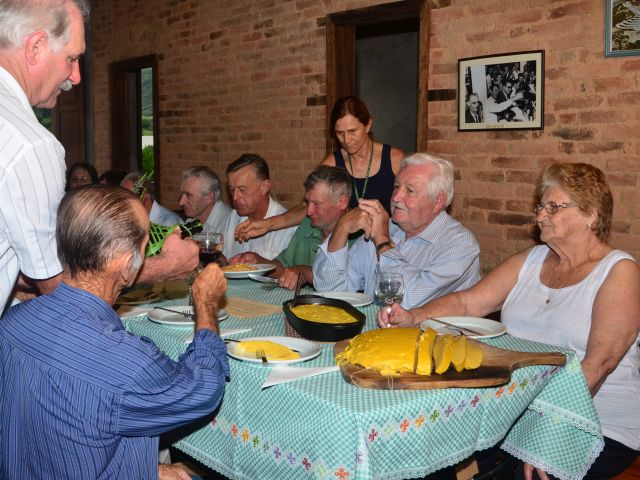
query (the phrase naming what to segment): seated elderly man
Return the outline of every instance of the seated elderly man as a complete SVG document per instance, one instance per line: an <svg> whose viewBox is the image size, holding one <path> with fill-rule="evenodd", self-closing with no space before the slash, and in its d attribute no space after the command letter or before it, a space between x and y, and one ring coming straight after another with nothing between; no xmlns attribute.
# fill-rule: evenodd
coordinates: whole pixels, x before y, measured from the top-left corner
<svg viewBox="0 0 640 480"><path fill-rule="evenodd" d="M395 181L391 204L392 219L378 202L373 200L360 200L358 207L341 217L330 238L321 245L313 266L314 286L319 291L363 291L373 296L376 290L375 279L377 270L402 272L406 291L401 305L408 309L453 291L462 290L475 284L479 279L479 246L473 234L446 213L445 209L451 203L453 195L453 167L450 162L430 155L418 153L404 159ZM347 244L349 235L362 229L366 233L348 249Z"/></svg>
<svg viewBox="0 0 640 480"><path fill-rule="evenodd" d="M64 268L62 281L53 292L9 309L0 322L0 414L3 418L0 433L0 479L32 478L38 472L48 478L65 479L127 478L146 479L158 478L158 435L211 413L220 404L229 370L225 344L220 338L216 314L218 300L226 292L226 281L216 265L206 267L193 284L194 305L197 313L194 340L177 362L172 361L149 340L127 333L111 305L123 287L132 284L141 265L148 236L149 221L145 209L132 193L115 186L100 185L91 188L71 190L63 199L59 207L56 230L58 253Z"/></svg>
<svg viewBox="0 0 640 480"><path fill-rule="evenodd" d="M269 275L278 279L279 286L295 290L299 274L306 283L313 284L313 275L311 267L315 259L318 247L331 233L338 221L348 210L351 193L351 180L345 169L337 167L325 166L320 166L313 171L304 182L305 192L306 215L287 246L272 262L277 268ZM267 263L267 260L253 252L248 252L234 257L230 263Z"/></svg>
<svg viewBox="0 0 640 480"><path fill-rule="evenodd" d="M220 179L214 171L205 166L193 166L182 172L182 181L180 187L180 198L179 203L188 218L197 219L203 224L203 231L209 232L223 233L232 210L222 199L222 191Z"/></svg>
<svg viewBox="0 0 640 480"><path fill-rule="evenodd" d="M238 224L248 219L259 220L277 215L286 211L282 205L270 196L271 183L268 164L263 158L255 154L243 154L227 167L227 184L232 200L234 209L231 213L224 232L224 244L223 255L230 260L235 255L251 251L268 260L274 259L289 243L297 228L289 228L268 233L241 243L235 240L235 231Z"/></svg>
<svg viewBox="0 0 640 480"><path fill-rule="evenodd" d="M120 183L120 186L138 195L149 216L150 221L158 225L169 226L173 226L183 222L182 218L172 211L158 203L155 198L155 189L154 182L145 178L138 172L133 172L126 175ZM139 193L136 189L140 189Z"/></svg>

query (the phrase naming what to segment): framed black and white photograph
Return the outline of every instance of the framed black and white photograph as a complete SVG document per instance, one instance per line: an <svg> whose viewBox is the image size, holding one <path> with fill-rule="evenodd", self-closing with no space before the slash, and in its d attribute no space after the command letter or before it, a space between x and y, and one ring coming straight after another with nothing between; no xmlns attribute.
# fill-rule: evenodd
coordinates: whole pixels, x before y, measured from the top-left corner
<svg viewBox="0 0 640 480"><path fill-rule="evenodd" d="M543 129L544 99L544 50L531 51L459 59L458 64L458 131L521 129Z"/></svg>
<svg viewBox="0 0 640 480"><path fill-rule="evenodd" d="M640 0L606 0L605 48L605 56L621 56L640 55Z"/></svg>

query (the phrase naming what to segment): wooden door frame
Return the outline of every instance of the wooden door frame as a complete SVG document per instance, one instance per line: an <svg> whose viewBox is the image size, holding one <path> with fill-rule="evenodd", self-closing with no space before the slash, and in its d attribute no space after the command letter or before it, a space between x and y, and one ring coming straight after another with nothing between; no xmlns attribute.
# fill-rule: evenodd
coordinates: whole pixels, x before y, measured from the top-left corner
<svg viewBox="0 0 640 480"><path fill-rule="evenodd" d="M355 60L356 28L362 26L414 18L419 18L419 66L417 112L417 134L416 145L418 151L425 151L427 146L428 108L427 88L428 84L430 6L426 0L405 0L396 2L326 15L326 120L327 130L326 148L328 153L334 149L334 139L330 137L330 112L336 100L344 96L356 94L356 64Z"/></svg>
<svg viewBox="0 0 640 480"><path fill-rule="evenodd" d="M153 88L153 117L154 153L154 183L159 186L161 173L158 106L158 58L156 54L152 54L116 62L109 64L109 91L111 110L111 168L129 171L130 167L129 153L131 149L130 132L131 125L129 119L128 100L130 92L128 79L130 74L137 73L136 82L136 90L140 92L140 69L153 68L152 84ZM137 163L141 162L141 139L142 127L140 120L136 126L137 132L134 140L138 156ZM139 95L135 107L139 120L141 115L141 103ZM156 197L159 201L159 188L156 188Z"/></svg>

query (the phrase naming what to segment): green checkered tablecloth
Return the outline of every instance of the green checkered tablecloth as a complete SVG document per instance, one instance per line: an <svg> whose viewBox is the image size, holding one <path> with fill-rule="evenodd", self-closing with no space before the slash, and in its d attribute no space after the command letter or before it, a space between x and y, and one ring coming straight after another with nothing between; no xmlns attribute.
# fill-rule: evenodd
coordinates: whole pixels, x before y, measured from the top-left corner
<svg viewBox="0 0 640 480"><path fill-rule="evenodd" d="M201 422L196 430L179 440L175 446L204 464L233 479L406 479L420 477L463 460L477 450L487 449L504 439L503 449L563 479L581 479L602 448L603 442L599 422L578 361L572 351L566 351L568 361L565 367L538 366L516 369L509 384L495 388L453 389L418 391L395 391L362 389L346 383L338 371L260 390L271 368L231 359L231 374L220 409L206 422ZM185 340L193 333L191 329L157 324L142 316L122 320L129 332L150 338L174 360L186 349ZM273 314L248 319L230 318L221 323L222 328L252 328L234 338L284 334L284 314ZM228 294L278 305L292 296L292 292L246 280L230 280ZM493 346L524 351L550 351L558 348L505 335L485 341ZM332 344L324 344L321 355L300 366L325 366L333 364ZM375 328L376 305L361 308L367 315L366 329ZM164 306L185 304L184 299L163 302Z"/></svg>

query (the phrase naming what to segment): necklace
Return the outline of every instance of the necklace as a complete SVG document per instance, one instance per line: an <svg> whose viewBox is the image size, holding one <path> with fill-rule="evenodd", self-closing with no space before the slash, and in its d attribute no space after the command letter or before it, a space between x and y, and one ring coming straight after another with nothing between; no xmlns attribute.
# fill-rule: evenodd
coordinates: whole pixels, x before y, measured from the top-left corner
<svg viewBox="0 0 640 480"><path fill-rule="evenodd" d="M353 173L354 172L352 164L351 157L348 151L347 152L348 160L352 175L352 179L354 190L355 195L357 200L364 198L368 182L370 172L372 164L373 151L374 149L373 140L371 140L371 145L370 156L367 169L365 180L361 194L359 194Z"/></svg>

